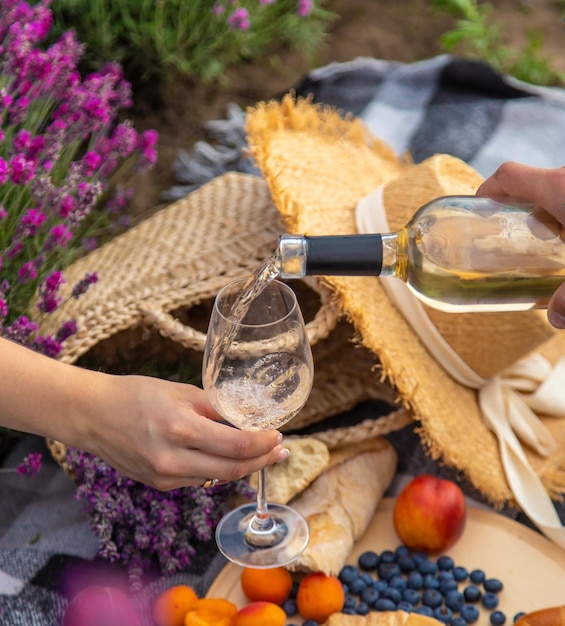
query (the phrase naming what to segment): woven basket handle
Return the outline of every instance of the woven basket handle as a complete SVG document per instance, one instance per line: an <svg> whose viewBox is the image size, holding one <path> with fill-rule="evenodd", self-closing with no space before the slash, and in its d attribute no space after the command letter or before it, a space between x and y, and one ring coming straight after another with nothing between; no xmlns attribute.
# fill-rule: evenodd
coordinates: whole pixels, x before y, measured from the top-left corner
<svg viewBox="0 0 565 626"><path fill-rule="evenodd" d="M156 304L144 301L139 308L142 318L142 323L157 329L162 336L170 339L186 348L203 352L206 339L206 334L182 323L171 314L163 310ZM321 304L314 318L306 324L307 334L310 345L314 345L321 340L326 338L335 327L340 315L338 305L329 290L313 279L304 279L306 283L320 295Z"/></svg>

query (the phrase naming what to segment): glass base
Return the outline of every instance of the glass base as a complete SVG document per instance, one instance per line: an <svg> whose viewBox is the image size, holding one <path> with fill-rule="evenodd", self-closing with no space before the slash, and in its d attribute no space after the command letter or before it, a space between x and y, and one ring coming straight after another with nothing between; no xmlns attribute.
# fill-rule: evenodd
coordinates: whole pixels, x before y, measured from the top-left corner
<svg viewBox="0 0 565 626"><path fill-rule="evenodd" d="M235 509L222 518L216 529L216 540L219 550L231 561L244 567L265 568L284 566L298 557L307 546L309 539L309 528L305 519L295 510L282 504L268 504L269 520L260 523L260 528L254 522L256 511L256 504L246 504Z"/></svg>

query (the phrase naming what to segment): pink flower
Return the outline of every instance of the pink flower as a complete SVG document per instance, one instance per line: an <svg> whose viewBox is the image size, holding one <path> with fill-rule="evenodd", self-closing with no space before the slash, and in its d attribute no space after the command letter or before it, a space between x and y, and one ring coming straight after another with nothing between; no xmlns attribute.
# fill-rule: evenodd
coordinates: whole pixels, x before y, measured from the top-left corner
<svg viewBox="0 0 565 626"><path fill-rule="evenodd" d="M312 0L298 0L297 7L297 14L301 17L307 17L311 12L313 8L313 4Z"/></svg>
<svg viewBox="0 0 565 626"><path fill-rule="evenodd" d="M250 27L250 18L247 9L243 8L237 8L229 17L227 21L228 25L239 30L248 30Z"/></svg>
<svg viewBox="0 0 565 626"><path fill-rule="evenodd" d="M33 261L26 261L18 271L17 274L21 282L25 284L31 280L35 279L37 276L37 270Z"/></svg>

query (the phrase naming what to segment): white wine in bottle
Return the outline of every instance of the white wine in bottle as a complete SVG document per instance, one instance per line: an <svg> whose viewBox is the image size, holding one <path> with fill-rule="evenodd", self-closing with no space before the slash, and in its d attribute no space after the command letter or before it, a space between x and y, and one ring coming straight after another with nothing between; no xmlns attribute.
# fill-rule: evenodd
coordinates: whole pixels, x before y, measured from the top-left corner
<svg viewBox="0 0 565 626"><path fill-rule="evenodd" d="M299 278L308 275L347 276L369 275L400 278L419 299L429 306L448 312L470 312L515 311L546 307L552 294L565 279L565 247L563 227L547 213L535 210L532 204L502 201L474 196L443 196L421 207L403 228L394 233L327 236L282 235L274 259L280 278Z"/></svg>

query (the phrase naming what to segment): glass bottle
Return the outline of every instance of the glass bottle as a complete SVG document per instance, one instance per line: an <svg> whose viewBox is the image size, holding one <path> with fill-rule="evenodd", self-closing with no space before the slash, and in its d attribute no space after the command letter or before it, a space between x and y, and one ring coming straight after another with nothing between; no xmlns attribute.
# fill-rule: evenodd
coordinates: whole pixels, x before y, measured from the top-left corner
<svg viewBox="0 0 565 626"><path fill-rule="evenodd" d="M406 283L412 292L427 305L448 312L527 310L546 307L553 292L565 279L565 248L563 228L554 218L544 211L534 209L533 205L472 196L445 196L434 200L420 208L402 229L393 233L326 236L282 235L274 259L280 278L299 278L309 275L397 277Z"/></svg>

